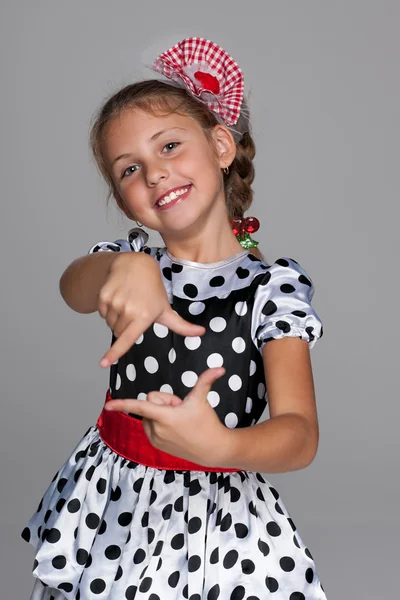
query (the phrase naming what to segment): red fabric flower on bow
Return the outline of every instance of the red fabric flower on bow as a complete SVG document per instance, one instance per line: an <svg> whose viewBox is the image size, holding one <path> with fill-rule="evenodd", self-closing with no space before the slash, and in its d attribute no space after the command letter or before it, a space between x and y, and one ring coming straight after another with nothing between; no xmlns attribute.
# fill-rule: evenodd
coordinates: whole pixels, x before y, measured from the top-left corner
<svg viewBox="0 0 400 600"><path fill-rule="evenodd" d="M257 218L253 217L248 217L246 218L238 218L232 219L231 223L233 232L235 235L241 238L248 234L252 234L259 230L260 224Z"/></svg>
<svg viewBox="0 0 400 600"><path fill-rule="evenodd" d="M182 82L194 96L205 102L209 109L219 115L226 125L231 126L237 124L244 95L244 81L242 71L238 65L225 50L212 41L197 37L191 37L183 40L168 50L162 53L154 62L153 69L168 78Z"/></svg>

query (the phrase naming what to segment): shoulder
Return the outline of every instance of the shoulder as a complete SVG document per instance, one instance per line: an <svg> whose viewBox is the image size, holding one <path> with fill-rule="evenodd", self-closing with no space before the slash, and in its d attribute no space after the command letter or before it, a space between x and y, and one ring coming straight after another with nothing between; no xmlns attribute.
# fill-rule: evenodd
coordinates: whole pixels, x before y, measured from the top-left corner
<svg viewBox="0 0 400 600"><path fill-rule="evenodd" d="M257 279L257 284L253 309L253 332L256 344L261 351L265 343L273 339L279 339L285 336L298 337L309 342L310 349L314 346L318 338L322 337L323 333L322 322L312 305L315 289L313 281L303 266L293 258L280 257L271 266L261 260L261 267L264 271Z"/></svg>
<svg viewBox="0 0 400 600"><path fill-rule="evenodd" d="M311 300L315 291L315 286L310 276L302 265L293 258L285 257L280 257L271 265L262 260L260 265L265 274L260 278L259 285L260 289L270 293L273 291L288 295L296 293L301 294L305 294Z"/></svg>
<svg viewBox="0 0 400 600"><path fill-rule="evenodd" d="M88 254L99 252L144 252L154 256L159 255L162 250L162 248L147 246L147 242L150 236L142 229L137 227L130 229L125 239L119 239L112 241L100 241L93 245L89 249Z"/></svg>

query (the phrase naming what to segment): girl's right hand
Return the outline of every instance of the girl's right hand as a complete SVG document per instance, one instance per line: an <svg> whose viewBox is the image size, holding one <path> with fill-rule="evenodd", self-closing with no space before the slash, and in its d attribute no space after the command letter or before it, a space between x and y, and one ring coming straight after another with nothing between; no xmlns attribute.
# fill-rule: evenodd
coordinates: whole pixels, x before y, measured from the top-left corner
<svg viewBox="0 0 400 600"><path fill-rule="evenodd" d="M184 336L202 336L205 332L205 328L186 321L171 308L158 266L154 259L145 253L140 252L134 253L123 252L112 262L106 282L99 291L98 311L110 327L117 339L100 361L100 366L108 367L126 353L141 335L155 322L162 324L177 333Z"/></svg>

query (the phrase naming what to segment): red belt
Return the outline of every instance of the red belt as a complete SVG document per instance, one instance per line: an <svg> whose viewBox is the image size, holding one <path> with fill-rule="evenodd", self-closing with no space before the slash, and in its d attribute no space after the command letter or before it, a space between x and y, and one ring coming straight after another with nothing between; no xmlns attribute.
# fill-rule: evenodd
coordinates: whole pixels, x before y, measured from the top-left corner
<svg viewBox="0 0 400 600"><path fill-rule="evenodd" d="M127 459L141 464L150 467L162 469L183 470L193 470L219 472L236 472L240 469L202 466L187 460L172 455L154 447L149 440L144 430L142 421L123 412L117 411L109 411L103 409L96 422L102 441L115 452ZM108 389L105 402L112 399Z"/></svg>

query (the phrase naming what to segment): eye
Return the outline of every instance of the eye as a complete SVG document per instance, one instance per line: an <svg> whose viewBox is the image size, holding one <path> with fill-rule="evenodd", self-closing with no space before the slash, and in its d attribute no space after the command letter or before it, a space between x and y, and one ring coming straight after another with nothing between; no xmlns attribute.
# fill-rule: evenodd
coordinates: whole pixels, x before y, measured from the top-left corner
<svg viewBox="0 0 400 600"><path fill-rule="evenodd" d="M163 151L166 147L168 150L168 151L172 150L180 144L180 142L171 142L167 144L163 147Z"/></svg>
<svg viewBox="0 0 400 600"><path fill-rule="evenodd" d="M133 172L135 172L138 167L137 165L132 165L130 166L124 170L122 174L121 179L129 175ZM134 171L128 172L131 170L129 169L134 169Z"/></svg>

